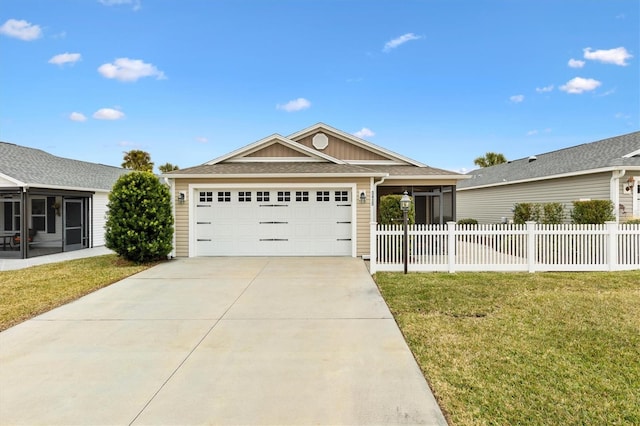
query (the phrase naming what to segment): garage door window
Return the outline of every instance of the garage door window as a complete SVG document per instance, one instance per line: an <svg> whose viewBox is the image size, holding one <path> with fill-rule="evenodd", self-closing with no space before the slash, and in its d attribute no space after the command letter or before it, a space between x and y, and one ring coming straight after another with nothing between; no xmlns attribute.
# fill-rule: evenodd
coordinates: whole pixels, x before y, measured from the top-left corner
<svg viewBox="0 0 640 426"><path fill-rule="evenodd" d="M278 191L278 202L289 202L291 199L290 192L288 191Z"/></svg>
<svg viewBox="0 0 640 426"><path fill-rule="evenodd" d="M317 191L316 194L316 198L318 202L329 202L330 200L330 195L329 191Z"/></svg>
<svg viewBox="0 0 640 426"><path fill-rule="evenodd" d="M335 201L340 202L345 202L349 201L348 198L348 191L335 191Z"/></svg>
<svg viewBox="0 0 640 426"><path fill-rule="evenodd" d="M199 192L199 201L202 202L212 202L213 200L213 192L206 192L202 191L204 192Z"/></svg>
<svg viewBox="0 0 640 426"><path fill-rule="evenodd" d="M307 191L296 191L296 201L299 202L308 202L309 200L309 192Z"/></svg>
<svg viewBox="0 0 640 426"><path fill-rule="evenodd" d="M258 191L256 195L256 198L258 202L266 202L270 201L270 193L267 191Z"/></svg>
<svg viewBox="0 0 640 426"><path fill-rule="evenodd" d="M218 202L229 202L231 201L231 197L230 192L224 192L220 191L219 193L218 191Z"/></svg>
<svg viewBox="0 0 640 426"><path fill-rule="evenodd" d="M238 201L241 202L250 202L251 200L251 192L246 192L240 191L238 194Z"/></svg>

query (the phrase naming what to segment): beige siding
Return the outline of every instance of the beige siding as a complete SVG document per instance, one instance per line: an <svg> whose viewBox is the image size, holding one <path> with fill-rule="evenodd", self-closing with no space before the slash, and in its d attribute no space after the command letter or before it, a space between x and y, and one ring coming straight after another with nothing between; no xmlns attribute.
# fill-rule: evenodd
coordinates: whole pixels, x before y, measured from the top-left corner
<svg viewBox="0 0 640 426"><path fill-rule="evenodd" d="M245 157L265 157L269 158L278 157L286 157L290 158L295 157L307 157L307 155L292 149L279 143L276 143L271 145L247 155Z"/></svg>
<svg viewBox="0 0 640 426"><path fill-rule="evenodd" d="M564 203L567 220L573 202L582 199L610 199L610 183L611 173L599 173L595 174L508 185L478 189L457 191L457 219L473 218L482 223L499 223L502 217L513 218L512 209L514 204L528 202L534 203L559 202Z"/></svg>
<svg viewBox="0 0 640 426"><path fill-rule="evenodd" d="M174 198L177 199L179 193L183 191L186 195L185 204L175 204L175 220L176 240L175 249L177 257L189 257L189 217L188 208L192 194L190 194L188 188L190 184L196 185L213 184L219 185L230 184L245 184L253 186L258 186L262 184L333 184L340 183L350 186L355 184L357 189L353 195L353 203L356 203L356 256L369 255L370 201L370 178L356 178L347 180L339 178L327 179L318 179L308 178L306 179L297 179L294 183L289 179L266 179L258 181L248 181L244 179L176 179ZM367 194L367 203L361 204L357 199L360 190L365 190Z"/></svg>
<svg viewBox="0 0 640 426"><path fill-rule="evenodd" d="M343 140L327 132L323 131L317 133L324 133L328 138L328 145L322 152L335 158L342 160L389 160L387 158ZM312 144L313 134L297 141L297 142L310 148L315 149Z"/></svg>
<svg viewBox="0 0 640 426"><path fill-rule="evenodd" d="M627 182L629 178L633 179L634 177L638 175L638 172L630 172L620 179L619 192L619 205L620 203L619 215L620 221L623 222L634 218L633 205L634 205L633 198L633 183ZM630 188L629 192L625 194L625 190L626 186Z"/></svg>

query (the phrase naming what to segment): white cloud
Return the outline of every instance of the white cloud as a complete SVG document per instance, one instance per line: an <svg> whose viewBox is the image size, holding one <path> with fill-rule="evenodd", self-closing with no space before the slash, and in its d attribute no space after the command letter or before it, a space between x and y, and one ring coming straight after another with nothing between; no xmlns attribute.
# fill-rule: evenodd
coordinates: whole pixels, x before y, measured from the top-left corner
<svg viewBox="0 0 640 426"><path fill-rule="evenodd" d="M32 24L24 20L8 19L0 28L0 34L4 34L7 36L20 39L26 41L36 40L42 36L41 28L37 25Z"/></svg>
<svg viewBox="0 0 640 426"><path fill-rule="evenodd" d="M531 130L526 133L527 136L532 136L538 134L538 130Z"/></svg>
<svg viewBox="0 0 640 426"><path fill-rule="evenodd" d="M102 108L97 111L93 114L93 118L103 120L118 120L124 118L125 114L118 110L110 108Z"/></svg>
<svg viewBox="0 0 640 426"><path fill-rule="evenodd" d="M310 101L304 98L297 98L299 99L292 100L283 105L279 104L275 108L289 112L293 112L308 109L311 105Z"/></svg>
<svg viewBox="0 0 640 426"><path fill-rule="evenodd" d="M408 33L396 38L389 41L384 45L383 52L388 52L409 41L416 40L423 38L422 36L417 36L413 33Z"/></svg>
<svg viewBox="0 0 640 426"><path fill-rule="evenodd" d="M573 59L573 58L568 61L568 66L572 68L580 68L584 67L585 63L585 61Z"/></svg>
<svg viewBox="0 0 640 426"><path fill-rule="evenodd" d="M120 141L119 143L118 141L118 146L123 147L129 147L134 146L136 145L132 142L128 141Z"/></svg>
<svg viewBox="0 0 640 426"><path fill-rule="evenodd" d="M73 112L69 115L69 119L73 121L79 122L83 122L87 120L87 118L84 114L77 112Z"/></svg>
<svg viewBox="0 0 640 426"><path fill-rule="evenodd" d="M519 103L524 101L524 95L514 95L509 98L512 103Z"/></svg>
<svg viewBox="0 0 640 426"><path fill-rule="evenodd" d="M118 58L112 63L108 63L101 65L98 69L99 73L106 78L119 80L125 82L133 82L145 77L155 77L158 79L166 79L164 73L151 64L145 63L141 60L125 58Z"/></svg>
<svg viewBox="0 0 640 426"><path fill-rule="evenodd" d="M59 65L63 65L66 63L75 63L81 59L81 54L77 53L70 53L66 52L68 53L59 54L52 57L48 62L49 63Z"/></svg>
<svg viewBox="0 0 640 426"><path fill-rule="evenodd" d="M585 92L594 90L601 85L601 82L597 80L588 78L575 77L564 85L560 86L560 90L564 91L571 94L580 94Z"/></svg>
<svg viewBox="0 0 640 426"><path fill-rule="evenodd" d="M553 91L554 87L553 85L549 85L541 88L537 88L535 89L537 93L542 93L549 92Z"/></svg>
<svg viewBox="0 0 640 426"><path fill-rule="evenodd" d="M199 137L196 137L195 140L200 143L208 143L208 139L206 137L202 137L203 136Z"/></svg>
<svg viewBox="0 0 640 426"><path fill-rule="evenodd" d="M141 9L141 0L97 0L102 4L108 6L133 5L133 10L136 11Z"/></svg>
<svg viewBox="0 0 640 426"><path fill-rule="evenodd" d="M375 136L375 132L367 128L362 128L362 129L354 133L354 136L364 139L364 138L371 137Z"/></svg>
<svg viewBox="0 0 640 426"><path fill-rule="evenodd" d="M625 61L633 57L633 56L627 52L627 51L624 47L620 47L612 49L606 50L597 50L593 51L590 47L583 49L584 53L584 58L597 61L604 63L608 63L623 66L629 65Z"/></svg>

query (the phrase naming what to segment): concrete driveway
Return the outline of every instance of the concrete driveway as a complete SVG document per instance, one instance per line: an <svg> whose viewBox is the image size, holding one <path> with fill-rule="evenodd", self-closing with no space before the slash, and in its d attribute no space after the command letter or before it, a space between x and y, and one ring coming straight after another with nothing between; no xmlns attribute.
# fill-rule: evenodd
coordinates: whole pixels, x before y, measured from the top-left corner
<svg viewBox="0 0 640 426"><path fill-rule="evenodd" d="M0 425L45 425L250 424L320 424L324 425L447 424L416 363L362 260L351 258L202 258L172 260L0 333Z"/></svg>

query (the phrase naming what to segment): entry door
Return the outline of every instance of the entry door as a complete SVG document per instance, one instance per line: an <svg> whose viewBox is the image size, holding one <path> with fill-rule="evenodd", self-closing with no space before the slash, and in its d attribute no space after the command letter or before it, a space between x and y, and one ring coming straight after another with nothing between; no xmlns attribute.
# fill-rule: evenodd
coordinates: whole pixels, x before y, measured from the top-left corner
<svg viewBox="0 0 640 426"><path fill-rule="evenodd" d="M64 251L70 251L84 248L84 240L83 242L84 229L83 200L64 200Z"/></svg>

